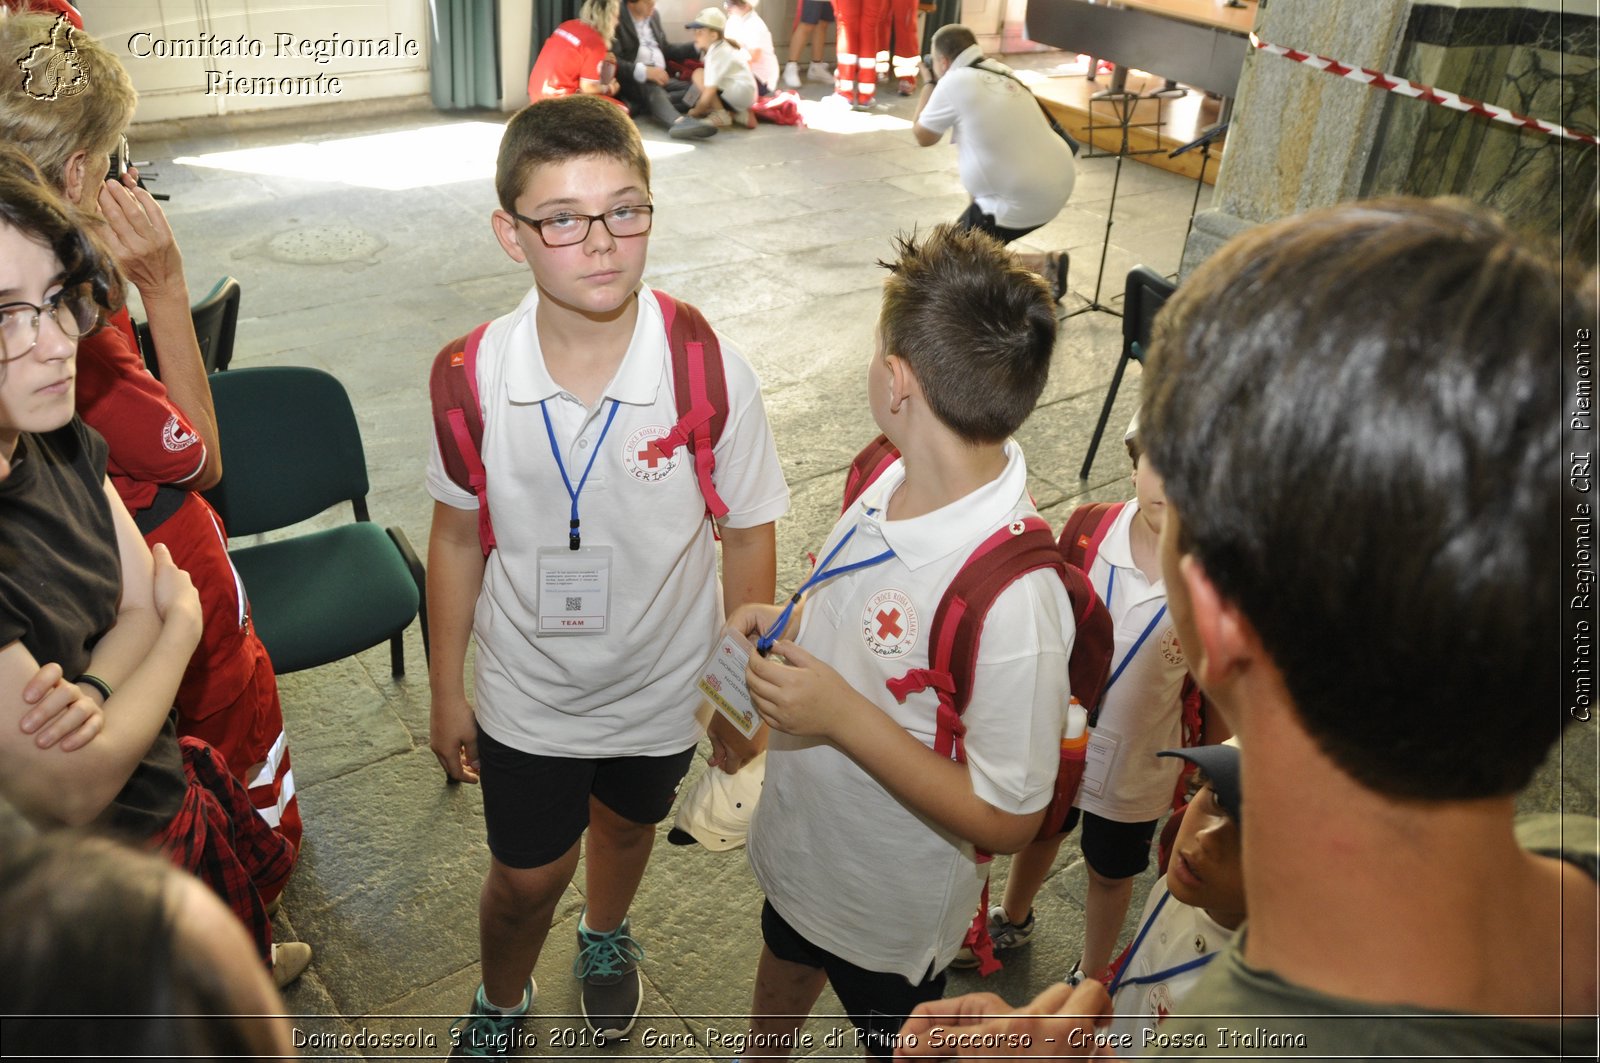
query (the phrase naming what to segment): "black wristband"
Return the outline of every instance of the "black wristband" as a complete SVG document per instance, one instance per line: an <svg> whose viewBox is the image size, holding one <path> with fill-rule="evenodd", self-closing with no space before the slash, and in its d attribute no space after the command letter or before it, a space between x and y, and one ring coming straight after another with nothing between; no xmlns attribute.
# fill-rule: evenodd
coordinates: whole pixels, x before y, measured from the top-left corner
<svg viewBox="0 0 1600 1063"><path fill-rule="evenodd" d="M75 678L74 683L78 685L87 685L97 690L105 701L109 701L113 693L111 686L104 679L89 673L85 673Z"/></svg>

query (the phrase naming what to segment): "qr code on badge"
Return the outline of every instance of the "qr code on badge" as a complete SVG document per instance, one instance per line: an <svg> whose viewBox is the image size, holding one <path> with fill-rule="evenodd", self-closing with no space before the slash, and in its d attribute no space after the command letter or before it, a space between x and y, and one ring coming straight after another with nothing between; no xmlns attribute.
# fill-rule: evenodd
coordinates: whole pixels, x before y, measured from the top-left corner
<svg viewBox="0 0 1600 1063"><path fill-rule="evenodd" d="M581 596L565 596L565 611L570 612L579 612L582 608L582 600Z"/></svg>

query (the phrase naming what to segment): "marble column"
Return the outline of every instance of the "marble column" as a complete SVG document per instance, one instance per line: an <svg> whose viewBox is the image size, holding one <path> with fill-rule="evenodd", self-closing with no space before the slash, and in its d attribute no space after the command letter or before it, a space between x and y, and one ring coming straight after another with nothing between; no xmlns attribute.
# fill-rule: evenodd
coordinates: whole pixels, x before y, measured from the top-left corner
<svg viewBox="0 0 1600 1063"><path fill-rule="evenodd" d="M1186 273L1237 232L1259 223L1348 199L1383 194L1457 194L1493 205L1516 223L1556 235L1575 253L1593 253L1596 151L1385 92L1257 50L1246 61L1212 209L1198 216L1182 267ZM1256 32L1267 42L1402 76L1593 133L1595 126L1596 3L1584 0L1261 0Z"/></svg>

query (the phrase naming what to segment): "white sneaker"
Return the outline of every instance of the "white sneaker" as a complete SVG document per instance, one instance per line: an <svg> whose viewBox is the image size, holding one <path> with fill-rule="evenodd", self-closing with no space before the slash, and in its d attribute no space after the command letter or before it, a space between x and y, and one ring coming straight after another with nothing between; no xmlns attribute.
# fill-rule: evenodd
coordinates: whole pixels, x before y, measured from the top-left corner
<svg viewBox="0 0 1600 1063"><path fill-rule="evenodd" d="M786 64L782 76L782 80L785 87L792 89L797 89L801 87L802 83L798 70L798 66L797 62L791 61Z"/></svg>
<svg viewBox="0 0 1600 1063"><path fill-rule="evenodd" d="M832 84L834 76L825 63L813 62L808 66L807 79L813 82Z"/></svg>

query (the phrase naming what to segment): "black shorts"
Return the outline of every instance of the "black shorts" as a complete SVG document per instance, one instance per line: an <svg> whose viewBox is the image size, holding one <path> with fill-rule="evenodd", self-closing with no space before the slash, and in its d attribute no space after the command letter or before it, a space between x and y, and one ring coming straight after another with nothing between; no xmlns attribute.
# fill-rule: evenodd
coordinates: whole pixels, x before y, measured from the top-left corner
<svg viewBox="0 0 1600 1063"><path fill-rule="evenodd" d="M816 25L819 21L831 23L835 22L835 16L831 0L802 0L799 12L799 23L809 25Z"/></svg>
<svg viewBox="0 0 1600 1063"><path fill-rule="evenodd" d="M1090 812L1082 812L1083 828L1080 844L1086 861L1090 868L1105 878L1122 879L1137 876L1149 866L1151 844L1158 820L1128 823L1109 820ZM1070 832L1080 818L1080 809L1072 808L1065 822L1063 834Z"/></svg>
<svg viewBox="0 0 1600 1063"><path fill-rule="evenodd" d="M984 212L975 201L970 203L968 208L957 220L956 225L962 230L978 229L994 237L1002 243L1008 243L1042 227L1038 225L1020 229L1010 228L998 225L994 215Z"/></svg>
<svg viewBox="0 0 1600 1063"><path fill-rule="evenodd" d="M823 970L852 1022L865 1038L865 1048L870 1058L887 1059L893 1055L894 1038L917 1005L944 996L946 976L943 970L915 985L901 975L867 970L814 945L791 927L767 900L763 906L761 920L764 943L777 959Z"/></svg>
<svg viewBox="0 0 1600 1063"><path fill-rule="evenodd" d="M639 756L591 759L540 756L519 751L496 740L478 728L480 777L489 850L498 861L511 868L538 868L561 858L582 835L589 823L589 800L592 796L622 818L641 824L656 824L668 815L678 788L692 761L695 746L670 756Z"/></svg>

